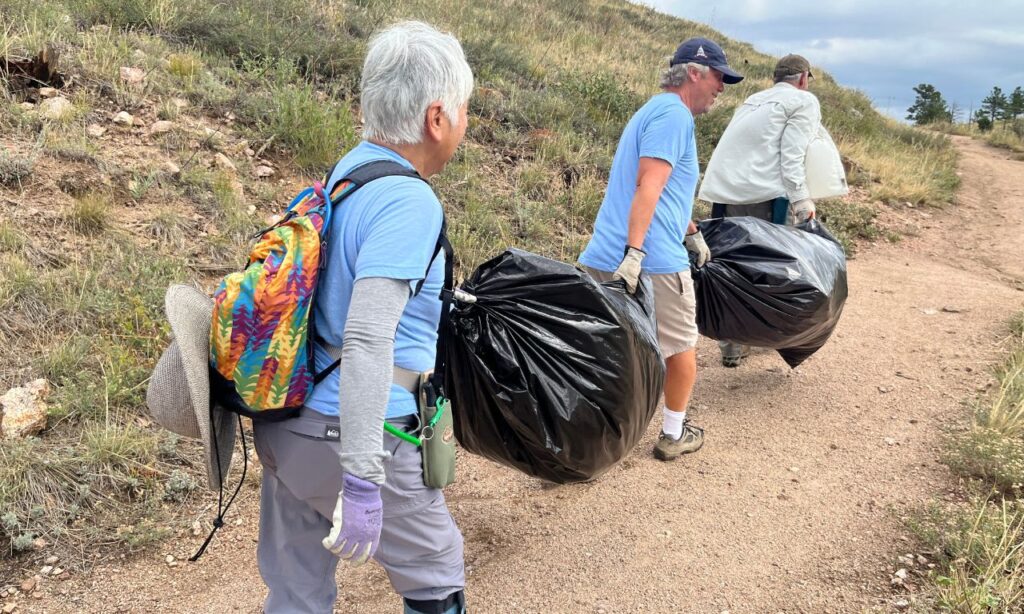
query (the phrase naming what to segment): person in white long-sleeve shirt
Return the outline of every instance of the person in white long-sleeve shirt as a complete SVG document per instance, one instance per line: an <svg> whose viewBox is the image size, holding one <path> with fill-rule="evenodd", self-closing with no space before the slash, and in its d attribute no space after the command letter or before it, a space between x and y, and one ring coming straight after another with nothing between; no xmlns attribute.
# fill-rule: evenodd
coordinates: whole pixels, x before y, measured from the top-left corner
<svg viewBox="0 0 1024 614"><path fill-rule="evenodd" d="M815 205L810 196L806 182L805 161L808 146L817 133L821 120L820 104L815 95L808 91L808 84L813 78L808 60L798 55L787 55L779 60L774 71L774 85L749 97L738 107L710 159L699 192L699 198L712 203L712 217L754 216L774 223L794 225L815 217ZM723 366L737 367L750 348L726 341L720 341Z"/></svg>

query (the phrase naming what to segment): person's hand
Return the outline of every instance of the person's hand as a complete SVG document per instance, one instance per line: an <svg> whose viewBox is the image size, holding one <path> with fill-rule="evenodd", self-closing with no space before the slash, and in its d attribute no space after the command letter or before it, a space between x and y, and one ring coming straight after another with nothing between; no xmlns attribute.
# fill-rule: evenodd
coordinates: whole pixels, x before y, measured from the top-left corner
<svg viewBox="0 0 1024 614"><path fill-rule="evenodd" d="M627 246L622 260L613 275L613 280L624 280L629 293L635 294L641 270L641 264L646 252L630 246Z"/></svg>
<svg viewBox="0 0 1024 614"><path fill-rule="evenodd" d="M334 554L356 566L363 564L374 555L379 544L382 526L382 503L379 485L346 473L343 477L343 486L338 498L333 517L333 526L327 537L322 540L323 546Z"/></svg>
<svg viewBox="0 0 1024 614"><path fill-rule="evenodd" d="M798 224L809 220L815 218L816 212L815 203L810 199L804 199L793 204L793 212L795 219Z"/></svg>
<svg viewBox="0 0 1024 614"><path fill-rule="evenodd" d="M711 253L705 241L701 231L697 230L696 232L685 236L684 244L687 249L697 254L697 267L703 267L711 258Z"/></svg>

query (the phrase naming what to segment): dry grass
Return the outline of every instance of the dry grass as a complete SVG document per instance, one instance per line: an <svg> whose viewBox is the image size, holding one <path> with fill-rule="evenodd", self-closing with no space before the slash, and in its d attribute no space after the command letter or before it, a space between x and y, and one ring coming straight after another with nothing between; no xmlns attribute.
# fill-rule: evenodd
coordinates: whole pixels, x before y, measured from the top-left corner
<svg viewBox="0 0 1024 614"><path fill-rule="evenodd" d="M932 592L937 607L949 612L978 613L1019 611L1024 605L1024 504L1018 499L1024 482L1024 312L1011 323L1010 354L994 372L998 385L992 394L978 401L971 427L962 433L952 434L947 441L944 461L956 472L974 482L971 488L984 494L974 498L970 505L936 510L916 528L927 544L943 555L944 567L932 574Z"/></svg>

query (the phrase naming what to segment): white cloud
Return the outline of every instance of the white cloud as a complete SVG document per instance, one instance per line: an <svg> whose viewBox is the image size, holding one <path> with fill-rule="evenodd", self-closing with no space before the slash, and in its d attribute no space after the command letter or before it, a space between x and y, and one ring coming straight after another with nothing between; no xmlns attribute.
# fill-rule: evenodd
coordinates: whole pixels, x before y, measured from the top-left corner
<svg viewBox="0 0 1024 614"><path fill-rule="evenodd" d="M793 52L805 55L814 64L833 74L840 83L864 91L883 112L899 117L914 98L912 87L922 82L935 84L948 100L966 109L976 105L995 84L1008 91L1024 83L1024 4L1021 0L989 0L984 4L954 0L907 0L902 3L877 0L643 0L642 3L667 13L708 24L729 37L751 43L758 50L778 56Z"/></svg>

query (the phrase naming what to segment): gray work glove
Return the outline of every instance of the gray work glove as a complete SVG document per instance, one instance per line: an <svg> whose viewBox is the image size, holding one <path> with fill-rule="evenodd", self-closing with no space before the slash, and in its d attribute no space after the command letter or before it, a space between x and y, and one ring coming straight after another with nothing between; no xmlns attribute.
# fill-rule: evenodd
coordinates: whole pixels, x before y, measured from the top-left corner
<svg viewBox="0 0 1024 614"><path fill-rule="evenodd" d="M816 209L813 200L809 199L805 199L793 203L793 213L796 223L799 224L815 217L816 213Z"/></svg>
<svg viewBox="0 0 1024 614"><path fill-rule="evenodd" d="M625 281L628 292L632 294L636 292L641 269L642 260L646 256L646 252L630 246L627 246L622 260L613 275L613 280L621 280Z"/></svg>
<svg viewBox="0 0 1024 614"><path fill-rule="evenodd" d="M697 254L697 267L703 267L711 258L711 253L700 230L696 232L685 236L684 245L688 250Z"/></svg>

